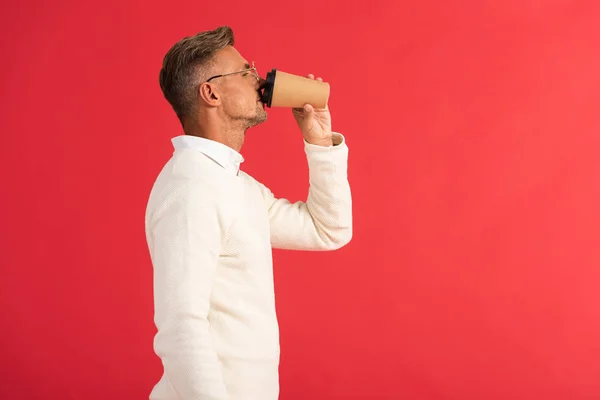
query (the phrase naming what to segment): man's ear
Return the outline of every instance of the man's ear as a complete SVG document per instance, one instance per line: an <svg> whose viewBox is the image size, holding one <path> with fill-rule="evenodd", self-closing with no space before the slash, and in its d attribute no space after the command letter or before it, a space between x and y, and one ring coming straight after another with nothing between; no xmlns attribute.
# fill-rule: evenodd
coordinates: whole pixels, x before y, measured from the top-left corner
<svg viewBox="0 0 600 400"><path fill-rule="evenodd" d="M205 82L200 85L199 90L199 96L201 100L206 104L210 106L216 106L220 104L221 98L220 94L216 85L213 85L209 82Z"/></svg>

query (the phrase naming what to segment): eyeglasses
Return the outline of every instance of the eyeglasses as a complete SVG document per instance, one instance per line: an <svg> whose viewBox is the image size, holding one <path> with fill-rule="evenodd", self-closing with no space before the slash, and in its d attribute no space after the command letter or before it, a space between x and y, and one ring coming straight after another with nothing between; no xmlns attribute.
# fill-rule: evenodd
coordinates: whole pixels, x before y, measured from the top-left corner
<svg viewBox="0 0 600 400"><path fill-rule="evenodd" d="M260 81L260 77L255 66L254 62L253 61L251 65L247 65L247 68L239 71L213 76L206 80L206 82L210 82L213 79L226 76L243 73L248 74L246 73L252 72L255 77L258 81Z"/></svg>

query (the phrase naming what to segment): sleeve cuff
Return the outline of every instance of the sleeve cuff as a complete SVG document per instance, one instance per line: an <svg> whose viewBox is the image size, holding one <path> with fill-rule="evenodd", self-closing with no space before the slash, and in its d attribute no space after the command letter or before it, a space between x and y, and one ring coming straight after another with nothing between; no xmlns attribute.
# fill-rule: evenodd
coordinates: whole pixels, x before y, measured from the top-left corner
<svg viewBox="0 0 600 400"><path fill-rule="evenodd" d="M332 138L333 146L321 146L312 144L304 140L305 148L308 152L330 151L333 149L342 148L346 147L346 143L345 138L341 133L336 132L332 132Z"/></svg>

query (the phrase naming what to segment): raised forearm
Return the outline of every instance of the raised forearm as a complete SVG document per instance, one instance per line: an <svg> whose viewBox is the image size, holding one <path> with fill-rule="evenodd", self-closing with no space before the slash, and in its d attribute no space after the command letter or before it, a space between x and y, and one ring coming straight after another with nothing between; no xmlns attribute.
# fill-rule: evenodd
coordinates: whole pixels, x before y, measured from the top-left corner
<svg viewBox="0 0 600 400"><path fill-rule="evenodd" d="M342 135L334 134L334 140L335 146L319 146L306 143L305 148L309 169L309 192L306 202L297 202L292 204L286 199L273 199L270 204L269 213L271 221L272 246L276 248L299 250L336 250L349 242L352 236L352 199L347 170L348 148Z"/></svg>

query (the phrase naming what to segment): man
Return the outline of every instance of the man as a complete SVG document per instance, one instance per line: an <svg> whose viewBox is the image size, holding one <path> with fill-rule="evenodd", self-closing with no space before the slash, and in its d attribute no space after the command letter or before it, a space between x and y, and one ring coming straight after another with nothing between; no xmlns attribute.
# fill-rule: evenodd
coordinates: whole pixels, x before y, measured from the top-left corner
<svg viewBox="0 0 600 400"><path fill-rule="evenodd" d="M160 84L163 92L181 122L185 134L172 139L174 152L158 176L150 194L146 216L146 236L154 270L155 323L158 329L153 346L163 365L165 372L150 394L150 400L274 400L278 398L279 333L274 300L272 264L272 248L303 250L336 250L348 243L352 234L351 194L347 176L348 149L343 135L332 132L329 109L316 110L309 105L292 111L300 129L309 166L310 188L306 203L276 198L268 188L239 169L243 158L239 153L248 129L266 120L265 106L260 102L260 91L264 82L253 67L234 49L234 36L230 27L221 27L181 40L166 54L160 74Z"/></svg>

